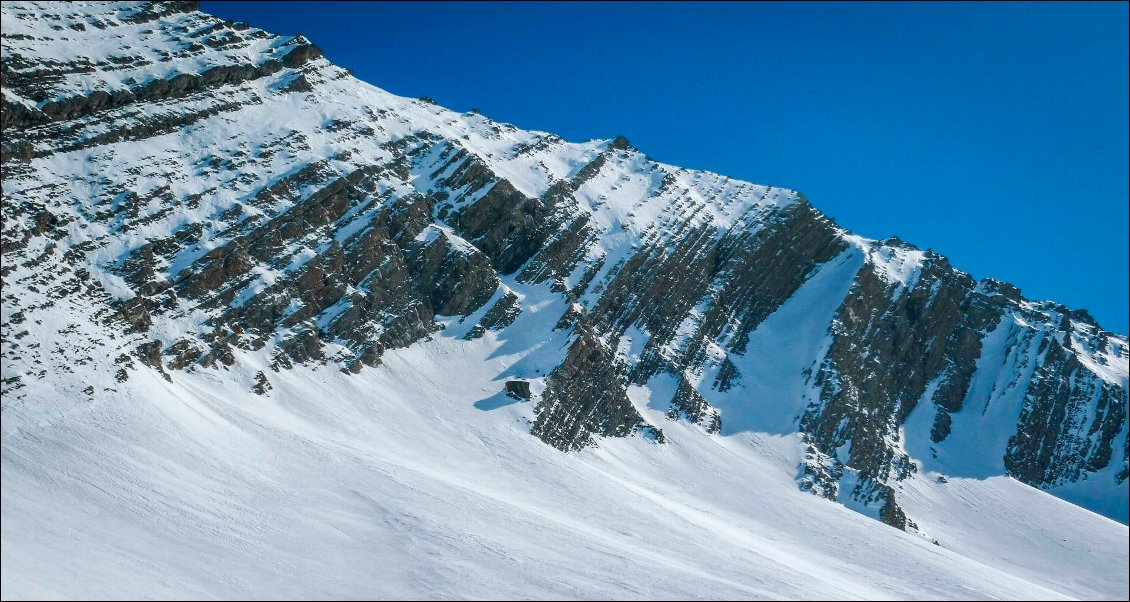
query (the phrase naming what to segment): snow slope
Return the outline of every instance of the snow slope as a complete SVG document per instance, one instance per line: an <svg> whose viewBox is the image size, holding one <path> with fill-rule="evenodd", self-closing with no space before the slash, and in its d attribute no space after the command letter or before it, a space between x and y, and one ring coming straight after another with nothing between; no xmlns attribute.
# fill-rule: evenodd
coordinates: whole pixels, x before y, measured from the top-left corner
<svg viewBox="0 0 1130 602"><path fill-rule="evenodd" d="M1128 528L1007 478L959 479L938 486L925 477L912 479L911 508L928 507L935 522L921 527L941 540L937 545L795 488L795 436L750 432L708 439L692 425L664 423L670 443L660 446L639 438L611 440L580 454L564 455L527 434L531 406L500 395L501 383L512 371L533 372L551 366L562 353L563 335L553 332L545 311L521 316L514 331L534 341L463 340L457 322L432 340L390 354L384 365L356 376L303 368L286 372L266 398L232 384L249 379L258 358L243 358L233 379L199 372L169 383L151 374L132 380L113 402L84 404L63 414L50 390L38 391L22 406L5 409L3 461L3 592L7 597L234 597L777 598L1125 599Z"/></svg>

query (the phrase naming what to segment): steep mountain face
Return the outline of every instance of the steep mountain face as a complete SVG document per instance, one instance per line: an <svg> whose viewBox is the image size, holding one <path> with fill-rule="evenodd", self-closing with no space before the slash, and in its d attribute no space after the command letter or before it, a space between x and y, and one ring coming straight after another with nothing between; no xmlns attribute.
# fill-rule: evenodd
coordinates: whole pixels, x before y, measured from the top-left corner
<svg viewBox="0 0 1130 602"><path fill-rule="evenodd" d="M575 143L384 92L350 77L301 36L282 37L199 13L191 2L68 4L26 2L3 7L3 390L6 497L10 455L21 457L36 427L100 404L121 404L156 374L173 388L218 381L269 399L301 375L340 371L356 379L438 338L464 346L497 345L494 357L537 351L538 361L515 361L496 380L528 382L529 401L517 400L527 432L571 459L620 436L672 447L668 431L709 442L751 436L785 437L796 451L794 489L807 490L898 527L934 538L919 525L932 519L903 508L901 492L919 475L938 480L1009 476L1122 522L1127 522L1127 339L1103 330L1085 311L1024 299L1015 287L993 280L976 281L936 254L894 239L874 242L848 233L795 192L656 163L621 138Z"/></svg>

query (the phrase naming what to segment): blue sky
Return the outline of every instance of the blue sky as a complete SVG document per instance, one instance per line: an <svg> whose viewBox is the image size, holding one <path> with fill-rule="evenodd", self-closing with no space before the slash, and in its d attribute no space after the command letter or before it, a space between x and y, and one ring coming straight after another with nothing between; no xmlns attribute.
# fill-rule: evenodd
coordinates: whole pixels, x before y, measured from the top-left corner
<svg viewBox="0 0 1130 602"><path fill-rule="evenodd" d="M335 63L352 69L358 77L394 93L414 97L425 95L454 110L477 108L494 119L579 140L623 135L656 160L802 191L814 205L852 231L875 239L893 236L948 255L954 265L978 278L995 277L1018 285L1026 296L1089 309L1107 329L1128 332L1128 146L1128 7L1127 3L997 4L640 3L462 3L204 2L201 9L277 33L307 35Z"/></svg>

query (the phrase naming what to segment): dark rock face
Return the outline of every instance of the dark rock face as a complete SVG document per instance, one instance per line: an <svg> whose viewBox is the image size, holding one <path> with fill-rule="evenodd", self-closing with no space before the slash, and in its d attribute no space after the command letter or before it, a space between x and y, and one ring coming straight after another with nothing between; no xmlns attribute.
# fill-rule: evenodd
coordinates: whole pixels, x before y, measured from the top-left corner
<svg viewBox="0 0 1130 602"><path fill-rule="evenodd" d="M473 328L468 331L464 338L470 340L480 338L487 330L496 331L502 331L513 322L521 312L521 308L518 297L511 292L507 292L483 317Z"/></svg>
<svg viewBox="0 0 1130 602"><path fill-rule="evenodd" d="M506 180L500 180L491 190L478 201L454 215L452 221L460 235L473 243L487 255L497 270L504 275L514 273L541 248L553 229L553 224L547 221L553 210L552 196L547 200L530 198L519 192Z"/></svg>
<svg viewBox="0 0 1130 602"><path fill-rule="evenodd" d="M609 146L610 148L620 150L628 150L632 148L630 143L627 138L621 135L622 136L616 136L611 142Z"/></svg>
<svg viewBox="0 0 1130 602"><path fill-rule="evenodd" d="M178 370L186 368L190 365L198 358L202 357L205 353L203 349L198 347L190 340L180 340L175 343L165 350L165 355L170 358L167 362L167 366L173 370Z"/></svg>
<svg viewBox="0 0 1130 602"><path fill-rule="evenodd" d="M880 520L885 523L900 530L905 530L908 524L908 520L904 511L900 508L896 502L894 490L889 487L883 487L883 497L884 503L880 510Z"/></svg>
<svg viewBox="0 0 1130 602"><path fill-rule="evenodd" d="M529 382L520 380L513 380L505 382L505 388L507 395L515 398L529 400L532 395Z"/></svg>
<svg viewBox="0 0 1130 602"><path fill-rule="evenodd" d="M160 340L156 340L138 346L136 352L139 359L143 364L152 368L162 375L165 379L171 381L171 377L165 372L161 352L163 344Z"/></svg>
<svg viewBox="0 0 1130 602"><path fill-rule="evenodd" d="M299 43L297 46L285 54L282 59L283 65L289 68L297 68L302 66L312 60L322 57L322 51L317 47L308 43Z"/></svg>
<svg viewBox="0 0 1130 602"><path fill-rule="evenodd" d="M832 497L875 490L876 484L901 480L916 470L916 464L900 445L900 428L918 404L929 403L934 417L929 436L934 443L946 441L954 425L951 415L962 410L982 351L982 337L1018 308L1005 287L982 286L950 267L943 257L927 253L918 280L905 288L883 279L871 264L863 267L832 324L833 344L814 379L820 391L819 400L812 403L801 418L801 429L817 451L805 468L807 486ZM1007 449L1002 451L1008 474L1031 484L1050 486L1077 479L1084 470L1100 470L1109 464L1116 434L1125 424L1125 390L1090 373L1079 373L1079 361L1054 338L1042 339L1040 365L1027 383L1013 383L1026 387L1025 404ZM890 488L882 485L883 519L897 526L906 522ZM836 483L846 466L862 476L856 492L839 492ZM850 454L842 466L834 450L850 444Z"/></svg>
<svg viewBox="0 0 1130 602"><path fill-rule="evenodd" d="M625 436L637 430L656 429L646 423L628 399L623 381L611 350L590 330L582 329L571 346L565 359L548 378L542 400L535 408L536 419L531 432L547 443L564 451L576 451L594 443L594 436Z"/></svg>
<svg viewBox="0 0 1130 602"><path fill-rule="evenodd" d="M1043 354L1041 365L1036 369L1028 386L1016 433L1010 438L1004 457L1005 465L1011 475L1028 483L1055 485L1078 480L1081 475L1106 468L1115 456L1117 439L1126 422L1126 389L1102 380L1083 368L1077 355L1064 347L1056 337L1047 337L1038 345ZM1126 452L1124 439L1122 453L1123 462L1119 479L1126 480Z"/></svg>
<svg viewBox="0 0 1130 602"><path fill-rule="evenodd" d="M139 345L137 350L138 356L142 363L154 368L159 369L163 368L161 357L162 341L152 341L145 344Z"/></svg>
<svg viewBox="0 0 1130 602"><path fill-rule="evenodd" d="M706 360L707 343L719 340L731 352L743 354L750 333L802 285L814 268L839 254L847 245L837 236L833 225L805 203L797 203L766 219L765 227L752 234L740 227L722 235L708 229L683 231L672 249L666 245L645 248L631 257L608 285L593 311L596 323L619 334L634 324L651 335L631 378L641 384L660 370L675 372L685 368L699 369ZM696 305L705 302L706 306L693 334L674 356L660 351L672 343L677 328ZM736 370L727 376L726 388L736 376Z"/></svg>
<svg viewBox="0 0 1130 602"><path fill-rule="evenodd" d="M467 315L482 306L493 294L497 287L497 278L485 255L476 249L461 249L454 247L445 235L441 234L429 243L418 243L418 247L409 247L408 253L412 260L409 267L421 297L440 315Z"/></svg>
<svg viewBox="0 0 1130 602"><path fill-rule="evenodd" d="M709 404L687 379L684 374L680 379L678 387L671 402L671 406L667 416L672 419L682 418L690 422L703 426L707 432L713 434L721 431L721 418L719 412Z"/></svg>
<svg viewBox="0 0 1130 602"><path fill-rule="evenodd" d="M273 388L265 374L261 370L255 374L255 381L252 388L253 392L259 395L264 395Z"/></svg>
<svg viewBox="0 0 1130 602"><path fill-rule="evenodd" d="M930 381L945 373L946 378L932 396L940 412L958 411L980 350L979 331L1000 318L1000 314L967 298L975 283L950 271L943 260L929 264L913 287L906 290L887 282L869 265L861 270L833 324L834 344L816 377L823 404L808 409L801 425L826 449L836 448L850 440L879 440L872 433L892 434L915 406ZM885 446L873 447L853 443L849 465L871 476L887 476L896 460ZM889 318L881 321L874 318L880 314Z"/></svg>
<svg viewBox="0 0 1130 602"><path fill-rule="evenodd" d="M903 479L917 468L907 454L889 443L899 441L899 428L933 382L931 401L938 412L931 435L936 442L949 434L949 413L959 411L981 351L980 333L1001 319L1002 309L975 292L975 281L951 269L942 257L927 255L918 280L908 287L884 279L872 265L864 265L832 324L833 345L815 377L821 396L803 415L800 428L830 463L840 463L833 451L850 442L850 453L845 465L861 473L860 487L872 487L871 480ZM818 490L836 492L838 486L819 475L839 475L838 466L826 473L809 467L805 469L819 482ZM892 493L885 493L885 516L898 517Z"/></svg>
<svg viewBox="0 0 1130 602"><path fill-rule="evenodd" d="M445 234L432 228L430 239L414 240L430 227L431 202L419 197L406 198L376 212L368 229L327 246L323 252L293 269L290 276L241 299L256 282L253 270L262 268L281 269L296 265L294 252L287 245L355 226L345 216L349 211L373 206L369 193L379 170L363 168L329 182L286 212L264 222L243 221L243 231L225 245L209 251L182 273L173 275L170 281L152 283L153 247L144 246L123 264L144 266L129 272L134 282L146 282L145 291L156 296L170 292L176 297L195 299L220 311L211 321L213 339L231 341L252 350L261 348L280 328L292 329L295 334L282 340L280 365L323 359L318 340L345 340L353 353L348 366L374 365L384 349L407 345L435 329L431 319L437 315L467 315L489 300L497 286L497 278L485 255L473 248L456 246ZM167 256L182 251L179 241L165 241ZM302 183L308 185L313 174L298 172ZM223 351L214 357L228 357Z"/></svg>
<svg viewBox="0 0 1130 602"><path fill-rule="evenodd" d="M749 357L760 326L801 290L821 267L852 252L866 256L826 331L828 344L797 377L812 387L795 422L806 447L799 485L827 498L860 501L898 529L914 525L896 501L900 483L920 467L903 441L912 414L927 416L926 445L950 445L974 412L1018 390L1017 416L982 425L1008 434L1007 448L997 450L1009 475L1043 488L1099 477L1124 488L1127 475L1126 337L1103 331L1086 311L1030 302L1013 286L993 280L976 282L940 257L893 239L879 243L852 237L796 194L654 163L623 139L577 144L440 107L362 89L303 37L282 38L196 12L192 2L134 6L85 5L92 17L66 30L47 27L31 38L5 32L0 157L3 161L3 347L5 395L23 395L24 382L87 367L128 381L131 370L152 369L171 379L181 371L237 371L246 354L263 353L273 371L321 363L353 374L380 363L383 354L437 334L449 317L483 316L464 335L465 340L510 341L547 299L561 314L553 331L573 334L535 407L532 434L562 451L578 451L606 437L640 434L662 442L665 436L627 396L627 387L674 377L677 392L654 416L688 421L720 435L724 408L743 403L756 377L746 366L775 357ZM160 52L57 60L35 56L36 44L73 34L126 36ZM81 339L82 358L44 351L53 336ZM52 314L74 315L63 329L48 333L39 323ZM252 378L251 391L269 394L270 370ZM507 381L507 392L529 400L529 382ZM1003 384L991 393L973 390L978 377Z"/></svg>

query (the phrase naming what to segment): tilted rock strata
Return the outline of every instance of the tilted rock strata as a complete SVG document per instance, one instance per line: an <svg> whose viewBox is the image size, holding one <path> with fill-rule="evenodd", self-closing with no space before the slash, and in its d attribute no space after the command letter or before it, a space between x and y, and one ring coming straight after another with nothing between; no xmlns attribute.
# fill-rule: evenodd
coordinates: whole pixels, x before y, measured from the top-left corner
<svg viewBox="0 0 1130 602"><path fill-rule="evenodd" d="M355 372L380 363L383 353L436 335L450 319L473 320L463 339L507 338L517 315L538 310L526 296L541 289L566 307L555 323L570 336L531 411L533 434L563 451L581 450L607 437L640 434L660 443L666 439L655 415L699 424L707 437L733 434L721 401L740 404L758 376L738 367L775 358L749 356L763 324L800 293L819 270L850 255L863 259L825 332L827 344L802 373L809 390L792 419L807 449L797 484L829 498L858 500L895 527L913 524L897 504L898 482L921 467L906 442L911 434L942 450L964 427L1004 431L1009 443L992 452L1009 475L1045 489L1096 478L1118 496L1127 488L1127 345L1125 337L1104 331L1084 312L1024 299L1014 287L991 280L976 282L937 255L896 240L870 241L846 233L795 193L656 163L620 138L579 143L392 95L357 81L302 37L282 37L200 13L192 3L77 5L7 3L3 13L3 261L3 392L17 404L24 386L86 371L108 371L124 381L133 370L153 369L173 380L184 370L223 370L251 352L265 355L276 372L305 362ZM650 400L655 416L632 399L631 386L649 386L674 381L670 399ZM1015 402L1015 414L976 424L974 411ZM272 372L258 372L252 389L268 396Z"/></svg>

